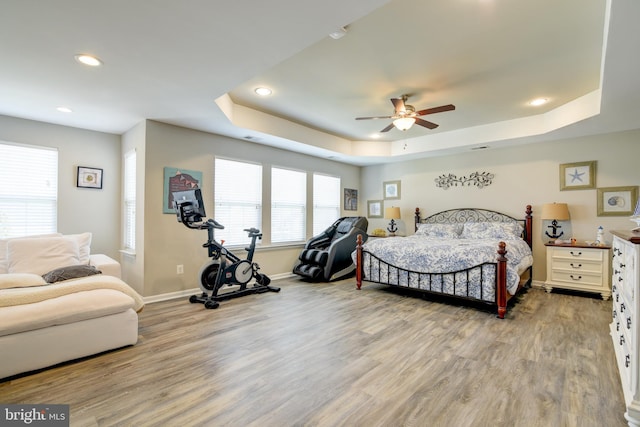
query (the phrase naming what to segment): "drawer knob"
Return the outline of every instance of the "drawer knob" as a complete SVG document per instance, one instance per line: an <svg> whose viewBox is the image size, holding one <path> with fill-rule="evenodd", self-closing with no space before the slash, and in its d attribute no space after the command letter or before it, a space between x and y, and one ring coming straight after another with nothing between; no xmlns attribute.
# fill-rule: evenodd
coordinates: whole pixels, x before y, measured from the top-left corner
<svg viewBox="0 0 640 427"><path fill-rule="evenodd" d="M627 320L626 324L627 322L627 329L631 329L631 325L632 321L630 317L627 317L626 321Z"/></svg>
<svg viewBox="0 0 640 427"><path fill-rule="evenodd" d="M620 345L623 345L625 341L625 339L623 335L621 335L619 341Z"/></svg>
<svg viewBox="0 0 640 427"><path fill-rule="evenodd" d="M623 313L625 309L626 308L624 303L621 303L620 306L620 312Z"/></svg>
<svg viewBox="0 0 640 427"><path fill-rule="evenodd" d="M628 368L630 364L630 357L631 356L627 355L625 357L625 367L627 367Z"/></svg>
<svg viewBox="0 0 640 427"><path fill-rule="evenodd" d="M619 331L620 326L620 322L616 322L616 331Z"/></svg>
<svg viewBox="0 0 640 427"><path fill-rule="evenodd" d="M573 276L575 275L570 275L571 279L576 280L574 281L578 281L581 280L582 276L577 276L577 278Z"/></svg>
<svg viewBox="0 0 640 427"><path fill-rule="evenodd" d="M578 252L570 251L571 255L575 256L578 257L576 256L581 256L582 254L582 252Z"/></svg>
<svg viewBox="0 0 640 427"><path fill-rule="evenodd" d="M576 269L581 268L582 266L582 264L579 264L575 265L572 263L570 263L570 266Z"/></svg>

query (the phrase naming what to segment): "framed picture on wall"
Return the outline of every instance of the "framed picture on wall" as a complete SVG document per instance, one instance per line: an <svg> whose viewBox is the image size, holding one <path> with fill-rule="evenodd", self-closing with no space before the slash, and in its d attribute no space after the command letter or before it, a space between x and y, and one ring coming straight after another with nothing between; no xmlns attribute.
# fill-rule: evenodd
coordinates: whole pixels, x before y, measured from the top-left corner
<svg viewBox="0 0 640 427"><path fill-rule="evenodd" d="M83 188L87 188L102 189L103 181L103 169L79 166L77 168L77 187Z"/></svg>
<svg viewBox="0 0 640 427"><path fill-rule="evenodd" d="M573 190L592 189L596 187L596 161L584 161L586 162L581 162L562 164L560 166L560 191Z"/></svg>
<svg viewBox="0 0 640 427"><path fill-rule="evenodd" d="M597 188L597 216L631 216L637 203L638 193L638 186L626 186L624 187L617 187Z"/></svg>
<svg viewBox="0 0 640 427"><path fill-rule="evenodd" d="M383 194L385 200L389 200L400 199L401 193L401 181L397 180L398 181L388 181L383 183Z"/></svg>
<svg viewBox="0 0 640 427"><path fill-rule="evenodd" d="M357 206L358 202L358 189L352 189L344 188L344 210L355 211L359 208Z"/></svg>
<svg viewBox="0 0 640 427"><path fill-rule="evenodd" d="M367 216L370 218L383 218L382 206L383 202L382 200L371 200L367 201Z"/></svg>
<svg viewBox="0 0 640 427"><path fill-rule="evenodd" d="M202 172L171 167L164 167L164 180L163 203L163 213L168 214L175 214L173 207L173 192L190 190L200 188L202 180Z"/></svg>

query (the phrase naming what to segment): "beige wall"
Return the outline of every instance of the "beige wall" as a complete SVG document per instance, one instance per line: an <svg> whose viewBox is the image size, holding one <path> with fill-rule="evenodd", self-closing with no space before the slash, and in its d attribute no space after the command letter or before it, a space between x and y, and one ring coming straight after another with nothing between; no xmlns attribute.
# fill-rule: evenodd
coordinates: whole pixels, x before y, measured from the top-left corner
<svg viewBox="0 0 640 427"><path fill-rule="evenodd" d="M539 216L543 203L562 202L569 204L573 237L582 240L595 240L597 226L603 225L607 239L611 241L611 235L605 231L613 229L630 229L632 224L627 217L597 217L596 200L597 190L559 191L559 164L597 160L596 182L598 187L625 186L640 185L639 159L640 155L640 130L627 132L593 136L494 150L479 150L457 155L401 162L363 168L361 182L361 197L363 204L372 199L382 199L382 185L384 181L401 180L401 200L385 202L385 206L400 206L402 213L401 232L413 233L413 214L416 207L420 208L424 216L447 209L462 207L476 207L497 210L518 218L523 218L526 204L531 204L534 211L534 279L543 281L546 275L545 252L542 237L543 232ZM494 173L495 177L491 185L482 189L474 187L455 187L445 190L436 187L434 180L440 175L451 173L459 177L478 171ZM379 227L384 229L389 221L382 219L372 219L369 228Z"/></svg>
<svg viewBox="0 0 640 427"><path fill-rule="evenodd" d="M534 279L543 280L546 273L541 223L538 217L542 204L555 201L570 204L572 235L578 239L593 240L599 224L607 230L631 228L632 224L626 217L598 217L596 213L596 190L559 191L559 164L591 160L597 160L597 185L601 187L640 185L637 163L640 153L640 130L550 142L496 150L473 151L460 155L421 159L362 168L285 151L261 145L149 121L140 123L122 136L84 130L4 116L0 116L0 140L59 148L59 203L58 230L64 233L93 232L93 253L105 253L122 261L124 278L137 290L146 296L189 290L197 286L196 276L201 264L206 260L206 250L201 247L207 233L188 229L178 223L173 215L162 214L163 168L169 166L203 171L203 191L211 193L213 186L213 160L215 155L342 176L342 187L359 189L359 214L366 214L366 200L382 199L382 181L402 180L401 199L391 203L402 208L401 232L412 232L414 207L419 207L426 215L445 209L464 206L494 209L522 218L525 205L530 204L534 207ZM135 258L119 254L121 234L121 169L123 152L135 146L138 156L138 205L137 245ZM272 276L289 273L299 252L299 246L280 248L264 248L255 255L264 272ZM483 189L468 187L443 190L435 186L434 179L443 174L467 175L474 171L495 173L494 183ZM77 165L104 168L103 190L76 188L75 183ZM370 219L370 228L386 228L387 220ZM207 213L213 213L212 196L205 199ZM176 275L176 264L184 264L184 275ZM350 210L342 215L355 215Z"/></svg>
<svg viewBox="0 0 640 427"><path fill-rule="evenodd" d="M58 232L69 234L92 231L92 252L97 253L104 253L118 260L118 250L120 246L120 189L121 181L120 136L4 116L0 116L0 140L10 142L58 148L59 165L58 186ZM103 169L103 189L76 188L77 166L95 167Z"/></svg>
<svg viewBox="0 0 640 427"><path fill-rule="evenodd" d="M205 231L191 230L178 223L174 214L162 214L163 192L163 167L183 168L203 172L202 190L208 217L214 217L213 200L213 169L215 156L261 163L264 169L263 188L270 188L268 168L273 165L340 176L343 188L358 188L361 168L257 144L155 122L147 120L146 133L145 178L144 291L144 295L155 295L197 288L197 276L200 268L207 260L207 252L201 245L208 239ZM300 252L301 245L281 247L269 246L268 239L256 253L254 260L260 264L261 271L271 276L290 273ZM267 236L270 226L270 219L267 215L263 221L262 230ZM270 205L269 192L265 191L263 195L263 205ZM175 268L179 264L184 265L184 274L178 275ZM247 253L241 249L237 254L242 257ZM354 215L351 210L343 215Z"/></svg>

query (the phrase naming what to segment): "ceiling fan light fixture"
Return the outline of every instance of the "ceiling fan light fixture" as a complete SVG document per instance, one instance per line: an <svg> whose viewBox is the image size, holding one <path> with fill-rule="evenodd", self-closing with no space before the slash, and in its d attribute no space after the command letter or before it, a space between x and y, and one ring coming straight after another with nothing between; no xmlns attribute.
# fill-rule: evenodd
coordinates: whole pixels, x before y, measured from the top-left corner
<svg viewBox="0 0 640 427"><path fill-rule="evenodd" d="M412 127L416 120L414 117L403 117L396 119L393 121L393 125L398 129L402 131L406 131Z"/></svg>

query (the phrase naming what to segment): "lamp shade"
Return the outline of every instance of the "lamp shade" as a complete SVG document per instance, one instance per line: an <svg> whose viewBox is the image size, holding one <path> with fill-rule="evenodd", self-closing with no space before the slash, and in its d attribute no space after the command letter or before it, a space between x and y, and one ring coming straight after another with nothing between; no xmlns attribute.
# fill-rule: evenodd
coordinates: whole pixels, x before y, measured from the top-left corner
<svg viewBox="0 0 640 427"><path fill-rule="evenodd" d="M561 221L570 219L570 215L567 203L552 203L548 204L544 204L542 210L541 219L546 220L556 220Z"/></svg>
<svg viewBox="0 0 640 427"><path fill-rule="evenodd" d="M399 219L401 218L400 209L399 207L389 207L385 209L385 218L388 219Z"/></svg>
<svg viewBox="0 0 640 427"><path fill-rule="evenodd" d="M393 121L393 125L398 129L402 131L404 131L410 129L415 122L417 120L413 117L403 117L397 119Z"/></svg>

